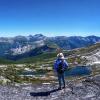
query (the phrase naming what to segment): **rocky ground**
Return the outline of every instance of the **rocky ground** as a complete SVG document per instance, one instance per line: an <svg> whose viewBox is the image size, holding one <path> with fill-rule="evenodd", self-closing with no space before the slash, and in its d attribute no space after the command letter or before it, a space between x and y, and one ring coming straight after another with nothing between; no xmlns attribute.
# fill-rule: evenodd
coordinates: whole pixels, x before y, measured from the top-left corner
<svg viewBox="0 0 100 100"><path fill-rule="evenodd" d="M30 84L24 85L8 85L10 86L6 85L0 85L0 100L100 100L100 75L97 75L93 77L87 77L84 79L80 80L68 81L66 79L66 88L61 90L58 90L57 87L58 87L57 83L48 84L34 85Z"/></svg>

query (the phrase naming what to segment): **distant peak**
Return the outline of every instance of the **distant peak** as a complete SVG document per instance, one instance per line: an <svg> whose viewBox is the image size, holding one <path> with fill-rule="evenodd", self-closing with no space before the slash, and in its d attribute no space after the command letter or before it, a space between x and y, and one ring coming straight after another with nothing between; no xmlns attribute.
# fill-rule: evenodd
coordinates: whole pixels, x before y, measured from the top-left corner
<svg viewBox="0 0 100 100"><path fill-rule="evenodd" d="M15 38L22 38L26 36L19 35L14 37Z"/></svg>
<svg viewBox="0 0 100 100"><path fill-rule="evenodd" d="M99 36L91 35L89 36L86 37L97 37Z"/></svg>
<svg viewBox="0 0 100 100"><path fill-rule="evenodd" d="M45 36L42 34L36 34L33 36L40 37Z"/></svg>

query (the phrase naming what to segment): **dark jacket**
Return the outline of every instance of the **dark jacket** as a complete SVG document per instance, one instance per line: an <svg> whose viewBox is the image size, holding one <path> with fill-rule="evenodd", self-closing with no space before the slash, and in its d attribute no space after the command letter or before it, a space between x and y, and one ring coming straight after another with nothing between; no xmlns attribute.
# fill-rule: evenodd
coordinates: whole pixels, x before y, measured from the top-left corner
<svg viewBox="0 0 100 100"><path fill-rule="evenodd" d="M57 72L59 65L62 61L62 59L57 59L54 63L54 70ZM62 62L63 66L63 69L67 69L68 65L69 64L65 61L67 60L63 60L63 64Z"/></svg>

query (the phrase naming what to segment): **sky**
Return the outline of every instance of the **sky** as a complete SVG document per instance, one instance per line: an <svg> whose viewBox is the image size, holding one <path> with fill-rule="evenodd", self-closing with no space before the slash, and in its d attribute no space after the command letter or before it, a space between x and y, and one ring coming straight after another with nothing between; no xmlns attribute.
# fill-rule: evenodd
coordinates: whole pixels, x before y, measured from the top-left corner
<svg viewBox="0 0 100 100"><path fill-rule="evenodd" d="M67 36L84 36L93 35L100 36L100 0L0 0L0 37L10 37L20 35L28 36L29 35L40 34L40 33L47 36L58 36L62 35Z"/></svg>

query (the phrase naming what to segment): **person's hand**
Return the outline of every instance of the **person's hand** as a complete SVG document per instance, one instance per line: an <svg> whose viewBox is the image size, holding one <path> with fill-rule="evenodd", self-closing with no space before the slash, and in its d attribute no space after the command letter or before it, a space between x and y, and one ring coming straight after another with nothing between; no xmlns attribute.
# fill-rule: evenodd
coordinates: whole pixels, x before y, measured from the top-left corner
<svg viewBox="0 0 100 100"><path fill-rule="evenodd" d="M55 71L54 70L54 75L57 76L57 72Z"/></svg>

